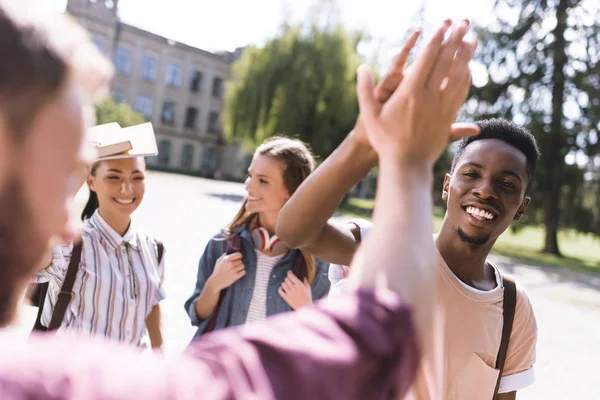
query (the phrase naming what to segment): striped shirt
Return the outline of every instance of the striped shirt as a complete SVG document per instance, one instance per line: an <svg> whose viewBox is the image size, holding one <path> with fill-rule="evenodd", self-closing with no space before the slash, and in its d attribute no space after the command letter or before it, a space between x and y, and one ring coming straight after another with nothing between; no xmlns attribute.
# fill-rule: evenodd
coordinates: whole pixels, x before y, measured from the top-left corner
<svg viewBox="0 0 600 400"><path fill-rule="evenodd" d="M135 229L133 221L124 236L120 235L105 222L96 210L94 215L83 223L82 239L83 243L81 259L73 289L74 296L67 309L61 328L67 328L91 335L99 335L112 339L135 345L141 345L146 332L146 319L153 307L166 297L163 287L164 277L164 258L158 266L158 249L155 239ZM34 282L50 282L41 322L48 327L59 292L68 268L73 247L72 243L63 243L54 250L51 264L45 269L38 272Z"/></svg>
<svg viewBox="0 0 600 400"><path fill-rule="evenodd" d="M257 250L256 251L257 258L256 273L256 277L253 291L247 316L246 323L264 321L266 318L266 311L267 289L271 273L275 265L282 259L284 255L270 257Z"/></svg>

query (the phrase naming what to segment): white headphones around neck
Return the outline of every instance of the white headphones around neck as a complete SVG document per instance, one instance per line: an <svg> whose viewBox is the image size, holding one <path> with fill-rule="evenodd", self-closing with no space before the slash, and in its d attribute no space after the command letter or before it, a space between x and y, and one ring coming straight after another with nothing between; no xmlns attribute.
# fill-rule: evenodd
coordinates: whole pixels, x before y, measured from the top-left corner
<svg viewBox="0 0 600 400"><path fill-rule="evenodd" d="M265 228L259 226L255 226L251 231L251 235L253 243L255 248L259 250L265 250L269 251L275 255L285 254L289 249L276 235L270 236L268 232Z"/></svg>

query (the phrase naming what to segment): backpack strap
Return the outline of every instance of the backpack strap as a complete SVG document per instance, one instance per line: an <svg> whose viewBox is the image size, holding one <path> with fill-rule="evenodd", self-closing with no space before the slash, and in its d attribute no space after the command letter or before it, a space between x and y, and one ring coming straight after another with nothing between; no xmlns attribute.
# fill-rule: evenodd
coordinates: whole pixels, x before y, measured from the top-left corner
<svg viewBox="0 0 600 400"><path fill-rule="evenodd" d="M157 245L158 257L158 262L159 266L161 264L164 252L164 246L162 242L158 240L155 239L156 245Z"/></svg>
<svg viewBox="0 0 600 400"><path fill-rule="evenodd" d="M298 254L295 260L294 266L292 271L297 278L302 282L304 282L304 278L308 278L308 267L305 259L301 251L298 250Z"/></svg>
<svg viewBox="0 0 600 400"><path fill-rule="evenodd" d="M240 234L238 233L228 239L226 248L225 253L229 255L237 252L241 251L242 245L242 240ZM225 290L221 290L217 304L212 314L207 328L205 332L206 333L213 331L216 325L219 311L225 294Z"/></svg>
<svg viewBox="0 0 600 400"><path fill-rule="evenodd" d="M58 299L53 312L50 323L46 330L50 331L57 330L62 324L67 308L73 297L73 288L80 263L82 248L82 242L77 243L79 244L74 245L68 269L60 291L58 294Z"/></svg>
<svg viewBox="0 0 600 400"><path fill-rule="evenodd" d="M504 295L503 304L503 321L502 336L499 351L496 360L496 368L499 372L493 399L498 400L498 393L507 354L516 308L516 298L517 298L515 281L510 278L503 276Z"/></svg>
<svg viewBox="0 0 600 400"><path fill-rule="evenodd" d="M41 322L41 318L43 314L43 309L45 302L49 285L49 282L44 283L36 284L35 292L32 296L32 301L35 300L36 305L37 303L38 310L35 322L33 327L33 331L47 331L47 327L43 326Z"/></svg>

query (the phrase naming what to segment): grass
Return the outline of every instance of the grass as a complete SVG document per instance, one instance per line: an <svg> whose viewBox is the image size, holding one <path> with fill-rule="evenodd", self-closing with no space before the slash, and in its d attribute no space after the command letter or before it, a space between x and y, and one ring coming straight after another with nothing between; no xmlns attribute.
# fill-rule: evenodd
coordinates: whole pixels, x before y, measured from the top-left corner
<svg viewBox="0 0 600 400"><path fill-rule="evenodd" d="M573 231L559 231L559 244L563 257L546 254L540 252L544 242L544 230L540 227L528 226L515 233L509 230L500 237L494 248L493 253L499 255L509 257L522 262L538 265L544 265L555 266L596 273L600 273L600 238L585 234L581 234ZM374 200L351 198L338 209L339 213L345 217L371 219ZM443 219L443 212L440 208L434 211L434 219L435 231L439 230Z"/></svg>

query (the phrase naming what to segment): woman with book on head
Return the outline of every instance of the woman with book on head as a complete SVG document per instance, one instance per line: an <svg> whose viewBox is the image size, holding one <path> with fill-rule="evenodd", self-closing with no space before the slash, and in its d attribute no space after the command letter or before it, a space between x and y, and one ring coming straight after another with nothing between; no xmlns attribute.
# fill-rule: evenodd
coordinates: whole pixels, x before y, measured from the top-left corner
<svg viewBox="0 0 600 400"><path fill-rule="evenodd" d="M199 263L196 287L191 297L186 301L185 306L193 325L198 327L196 337L213 330L254 322L259 322L272 315L306 306L327 294L330 286L327 275L328 264L303 251L288 249L274 234L275 224L280 210L295 191L314 169L315 162L308 148L298 140L282 137L275 137L266 140L255 152L245 184L247 196L240 210L231 223L209 242Z"/></svg>
<svg viewBox="0 0 600 400"><path fill-rule="evenodd" d="M135 139L129 139L126 130L115 124L111 127L99 126L97 130L112 136L111 143L97 143L100 147L98 153L104 156L93 163L87 176L90 197L82 213L82 239L80 243L62 243L54 249L51 262L43 269L39 270L35 278L36 283L47 283L47 293L40 309L35 330L72 330L87 334L100 336L138 346L145 346L148 333L152 348L159 348L163 345L160 324L160 301L165 298L163 245L153 237L139 230L131 219L131 215L141 204L145 191L145 163L142 155L152 155L155 145L154 136L150 123L132 127L135 132ZM150 153L138 142L141 138L150 145ZM111 149L120 153L110 155Z"/></svg>

